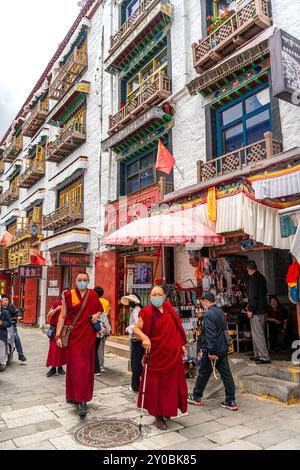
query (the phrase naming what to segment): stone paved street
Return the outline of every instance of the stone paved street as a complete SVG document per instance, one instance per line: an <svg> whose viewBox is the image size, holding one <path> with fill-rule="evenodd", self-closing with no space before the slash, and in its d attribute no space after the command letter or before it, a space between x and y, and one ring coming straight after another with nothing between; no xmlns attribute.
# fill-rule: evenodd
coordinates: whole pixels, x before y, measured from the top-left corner
<svg viewBox="0 0 300 470"><path fill-rule="evenodd" d="M5 372L0 374L0 450L9 449L93 449L79 444L74 437L74 432L83 423L77 415L76 409L65 402L64 377L58 376L46 378L45 362L48 345L48 340L45 334L33 329L19 329L27 359L27 363L18 363L16 353L14 360ZM197 450L212 449L219 450L250 449L300 449L300 405L288 406L242 394L238 395L237 401L241 409L235 413L219 408L218 403L223 394L218 397L209 398L206 405L200 409L190 405L188 414L171 420L168 432L160 432L153 424L153 418L149 417L143 418L146 425L143 431L143 437L131 445L117 449L186 449ZM130 375L127 371L127 360L109 354L106 359L106 372L95 380L94 400L89 407L87 422L107 417L131 419L139 423L139 412L136 407L135 396L129 389ZM214 381L208 390L213 391ZM194 381L189 381L190 388Z"/></svg>

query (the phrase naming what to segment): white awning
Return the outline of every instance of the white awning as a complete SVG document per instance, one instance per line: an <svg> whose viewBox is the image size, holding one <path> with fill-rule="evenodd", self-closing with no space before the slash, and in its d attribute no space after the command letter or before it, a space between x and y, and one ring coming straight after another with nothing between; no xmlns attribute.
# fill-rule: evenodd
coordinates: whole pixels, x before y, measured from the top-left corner
<svg viewBox="0 0 300 470"><path fill-rule="evenodd" d="M81 229L73 229L68 231L53 235L41 241L41 251L45 251L62 245L74 243L81 243L86 244L90 243L90 231Z"/></svg>
<svg viewBox="0 0 300 470"><path fill-rule="evenodd" d="M287 173L277 177L268 177L267 173L264 179L257 180L252 182L250 177L250 179L252 186L255 192L255 199L262 200L266 198L277 198L291 195L300 193L300 168L296 171ZM297 165L298 168L300 165Z"/></svg>
<svg viewBox="0 0 300 470"><path fill-rule="evenodd" d="M184 217L194 218L204 224L215 227L216 233L220 234L238 232L243 232L247 234L258 242L266 246L271 246L274 248L290 250L294 237L282 238L280 228L280 215L278 209L273 208L252 200L242 192L238 194L222 198L217 200L217 220L216 224L212 224L208 219L207 212L207 204L202 204L190 209L184 210Z"/></svg>

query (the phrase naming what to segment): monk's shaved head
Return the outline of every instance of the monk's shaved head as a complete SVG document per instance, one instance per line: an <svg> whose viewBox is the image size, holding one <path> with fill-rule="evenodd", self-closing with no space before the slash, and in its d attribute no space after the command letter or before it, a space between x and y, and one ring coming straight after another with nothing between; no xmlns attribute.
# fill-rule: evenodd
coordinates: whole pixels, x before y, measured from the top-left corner
<svg viewBox="0 0 300 470"><path fill-rule="evenodd" d="M159 286L155 286L152 290L151 292L151 296L159 295L160 296L164 296L165 294L163 288Z"/></svg>

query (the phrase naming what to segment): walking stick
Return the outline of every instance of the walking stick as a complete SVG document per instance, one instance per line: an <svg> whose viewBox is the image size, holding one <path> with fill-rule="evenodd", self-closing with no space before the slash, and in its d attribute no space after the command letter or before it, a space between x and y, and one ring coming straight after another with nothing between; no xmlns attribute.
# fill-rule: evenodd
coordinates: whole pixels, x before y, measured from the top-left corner
<svg viewBox="0 0 300 470"><path fill-rule="evenodd" d="M140 417L139 431L141 432L142 428L142 423L144 404L145 394L146 384L147 374L149 362L150 356L150 352L147 352L146 355L146 359L145 368L143 385L142 396L141 414Z"/></svg>

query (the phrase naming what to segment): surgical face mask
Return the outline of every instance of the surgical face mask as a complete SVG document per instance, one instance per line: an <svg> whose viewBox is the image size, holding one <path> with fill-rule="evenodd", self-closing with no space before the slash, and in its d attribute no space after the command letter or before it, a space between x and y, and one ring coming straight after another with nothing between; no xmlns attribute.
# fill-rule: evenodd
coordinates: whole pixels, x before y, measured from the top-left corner
<svg viewBox="0 0 300 470"><path fill-rule="evenodd" d="M83 290L87 289L87 288L89 281L87 280L79 280L78 279L77 284L78 289Z"/></svg>
<svg viewBox="0 0 300 470"><path fill-rule="evenodd" d="M161 296L153 296L155 297L151 297L151 301L152 305L156 307L157 308L163 307L162 306L164 302L164 298Z"/></svg>

